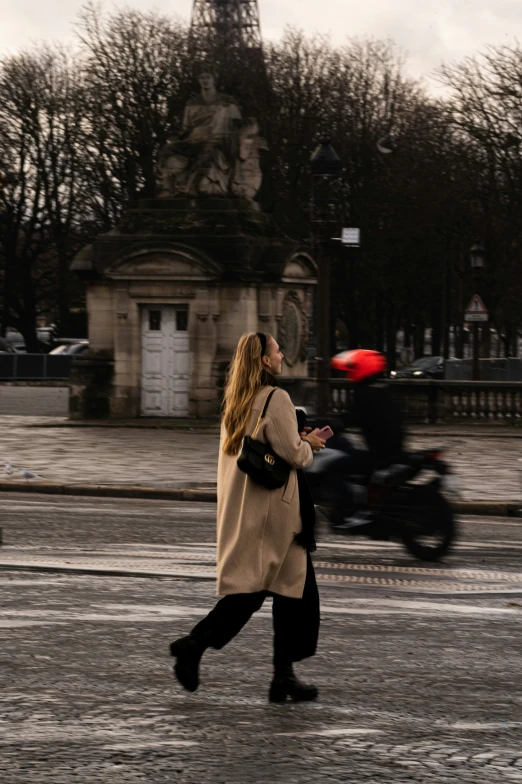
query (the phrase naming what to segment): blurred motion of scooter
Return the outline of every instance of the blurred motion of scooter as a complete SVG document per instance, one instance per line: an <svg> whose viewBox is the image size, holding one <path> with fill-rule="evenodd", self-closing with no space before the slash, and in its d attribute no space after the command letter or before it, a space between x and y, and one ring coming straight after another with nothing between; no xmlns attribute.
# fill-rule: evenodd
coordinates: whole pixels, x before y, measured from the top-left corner
<svg viewBox="0 0 522 784"><path fill-rule="evenodd" d="M348 447L349 441L342 436L337 436L328 443L328 447L316 456L313 463L306 471L307 480L315 503L326 517L334 533L352 536L361 536L383 541L400 540L411 554L423 561L436 561L446 554L455 538L457 526L454 514L445 495L455 493L455 478L450 467L443 459L441 449L430 449L402 454L399 461L384 469L365 473L340 475L345 487L339 488L339 461L345 461L347 450L343 448L343 441ZM349 499L349 508L343 509Z"/></svg>

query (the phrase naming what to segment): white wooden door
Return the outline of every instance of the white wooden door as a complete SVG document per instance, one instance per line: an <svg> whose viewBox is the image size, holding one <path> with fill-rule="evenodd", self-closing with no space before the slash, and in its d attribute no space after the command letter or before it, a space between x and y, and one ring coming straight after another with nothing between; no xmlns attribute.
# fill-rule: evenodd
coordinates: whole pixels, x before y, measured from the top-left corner
<svg viewBox="0 0 522 784"><path fill-rule="evenodd" d="M181 417L188 416L188 402L190 379L190 362L188 324L188 309L171 306L147 306L142 308L142 339L141 414L145 416L171 417Z"/></svg>

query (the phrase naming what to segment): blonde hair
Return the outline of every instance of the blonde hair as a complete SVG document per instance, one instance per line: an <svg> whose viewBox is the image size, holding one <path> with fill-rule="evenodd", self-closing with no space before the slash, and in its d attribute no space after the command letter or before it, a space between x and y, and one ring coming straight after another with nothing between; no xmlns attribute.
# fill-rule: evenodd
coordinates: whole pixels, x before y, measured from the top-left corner
<svg viewBox="0 0 522 784"><path fill-rule="evenodd" d="M256 333L247 333L242 336L239 341L227 374L222 411L222 420L225 430L225 439L222 447L225 454L233 456L238 454L244 437L255 397L262 385L263 372L261 340ZM271 340L271 336L266 334L267 344Z"/></svg>

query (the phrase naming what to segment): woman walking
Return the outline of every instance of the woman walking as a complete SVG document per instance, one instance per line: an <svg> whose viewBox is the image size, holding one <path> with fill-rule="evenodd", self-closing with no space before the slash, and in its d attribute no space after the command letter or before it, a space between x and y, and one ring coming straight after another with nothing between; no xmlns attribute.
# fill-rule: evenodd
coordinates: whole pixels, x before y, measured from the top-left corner
<svg viewBox="0 0 522 784"><path fill-rule="evenodd" d="M283 356L275 339L263 333L248 333L240 339L228 373L224 399L218 467L217 554L218 595L223 596L212 611L188 635L171 644L171 653L176 659L174 671L179 682L189 691L196 691L199 684L199 663L206 648L221 649L235 637L268 596L273 596L274 674L269 693L270 702L284 702L287 696L295 700L314 700L318 693L315 686L303 684L294 674L293 663L315 655L319 628L319 598L310 553L315 547L313 532L314 510L301 469L311 464L314 452L324 448L325 442L317 436L317 431L299 433L295 409L288 394L277 387L275 377L281 373ZM290 466L289 477L283 488L270 490L256 482L240 470L237 464L244 436L253 434L258 422L256 440L266 444ZM260 418L272 391L264 417Z"/></svg>

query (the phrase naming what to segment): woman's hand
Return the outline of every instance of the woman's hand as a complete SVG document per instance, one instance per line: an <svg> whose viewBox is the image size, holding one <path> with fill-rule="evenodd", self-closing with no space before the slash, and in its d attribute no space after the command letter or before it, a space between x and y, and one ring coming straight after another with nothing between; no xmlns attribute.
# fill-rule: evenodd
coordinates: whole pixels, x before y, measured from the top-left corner
<svg viewBox="0 0 522 784"><path fill-rule="evenodd" d="M318 437L317 434L319 432L319 428L317 428L310 432L301 435L302 440L308 442L311 446L313 451L320 451L325 447L326 441L323 439Z"/></svg>

